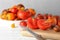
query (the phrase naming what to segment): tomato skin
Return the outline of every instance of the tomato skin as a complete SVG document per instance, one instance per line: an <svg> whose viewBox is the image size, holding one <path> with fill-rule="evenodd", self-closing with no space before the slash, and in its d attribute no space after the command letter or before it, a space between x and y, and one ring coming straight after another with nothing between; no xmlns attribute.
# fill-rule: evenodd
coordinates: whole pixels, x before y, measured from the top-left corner
<svg viewBox="0 0 60 40"><path fill-rule="evenodd" d="M57 15L54 16L57 20L60 19L60 17Z"/></svg>
<svg viewBox="0 0 60 40"><path fill-rule="evenodd" d="M20 11L17 13L17 17L23 20L24 20L30 17L30 14L28 12L24 11Z"/></svg>
<svg viewBox="0 0 60 40"><path fill-rule="evenodd" d="M60 28L60 20L58 20L58 25Z"/></svg>
<svg viewBox="0 0 60 40"><path fill-rule="evenodd" d="M56 25L57 23L57 19L55 17L51 17L52 18L48 18L46 21L52 24L52 25Z"/></svg>
<svg viewBox="0 0 60 40"><path fill-rule="evenodd" d="M28 27L32 29L38 29L37 22L37 20L31 17L29 19L28 17L27 23Z"/></svg>
<svg viewBox="0 0 60 40"><path fill-rule="evenodd" d="M10 20L15 20L15 14L11 13L8 13L7 15L7 19Z"/></svg>
<svg viewBox="0 0 60 40"><path fill-rule="evenodd" d="M36 19L44 19L43 15L41 14L37 14Z"/></svg>
<svg viewBox="0 0 60 40"><path fill-rule="evenodd" d="M18 12L17 8L12 8L8 10L13 13L17 13Z"/></svg>
<svg viewBox="0 0 60 40"><path fill-rule="evenodd" d="M22 21L21 20L20 25L26 27L27 25L28 24L24 21Z"/></svg>
<svg viewBox="0 0 60 40"><path fill-rule="evenodd" d="M51 27L51 24L49 23L45 23L45 20L42 19L41 21L41 19L37 21L37 23L38 27L42 30L46 30Z"/></svg>
<svg viewBox="0 0 60 40"><path fill-rule="evenodd" d="M58 15L53 16L56 18L56 23L58 26L58 22L60 18Z"/></svg>
<svg viewBox="0 0 60 40"><path fill-rule="evenodd" d="M25 11L30 13L32 17L33 16L36 14L36 13L34 9L30 8L29 9L25 9Z"/></svg>
<svg viewBox="0 0 60 40"><path fill-rule="evenodd" d="M44 14L44 19L48 19L48 14Z"/></svg>
<svg viewBox="0 0 60 40"><path fill-rule="evenodd" d="M23 4L18 4L17 7L18 10L25 10L25 8Z"/></svg>

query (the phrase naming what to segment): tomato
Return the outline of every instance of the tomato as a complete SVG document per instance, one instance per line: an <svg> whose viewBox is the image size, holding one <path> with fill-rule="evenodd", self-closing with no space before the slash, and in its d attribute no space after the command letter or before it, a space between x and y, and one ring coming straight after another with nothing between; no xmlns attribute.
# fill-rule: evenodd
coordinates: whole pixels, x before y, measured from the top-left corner
<svg viewBox="0 0 60 40"><path fill-rule="evenodd" d="M29 17L31 18L28 18L27 22L27 26L32 29L37 29L38 28L37 24L37 20L35 18Z"/></svg>
<svg viewBox="0 0 60 40"><path fill-rule="evenodd" d="M27 9L24 11L30 12L33 17L36 13L34 9L30 8L28 9Z"/></svg>
<svg viewBox="0 0 60 40"><path fill-rule="evenodd" d="M13 13L17 13L18 9L17 11L17 8L12 8L8 10Z"/></svg>
<svg viewBox="0 0 60 40"><path fill-rule="evenodd" d="M44 19L48 19L48 14L44 14Z"/></svg>
<svg viewBox="0 0 60 40"><path fill-rule="evenodd" d="M20 24L21 26L25 26L26 28L27 24L26 21L21 21Z"/></svg>
<svg viewBox="0 0 60 40"><path fill-rule="evenodd" d="M40 29L45 30L46 30L51 27L51 24L47 22L46 23L44 19L41 19L37 21L37 24Z"/></svg>
<svg viewBox="0 0 60 40"><path fill-rule="evenodd" d="M55 24L58 24L58 21L60 18L58 15L53 16L56 18L57 23Z"/></svg>
<svg viewBox="0 0 60 40"><path fill-rule="evenodd" d="M60 20L58 20L58 25L60 28Z"/></svg>
<svg viewBox="0 0 60 40"><path fill-rule="evenodd" d="M60 17L57 15L53 16L56 17L57 20L60 19Z"/></svg>
<svg viewBox="0 0 60 40"><path fill-rule="evenodd" d="M60 18L58 15L54 15L54 16L56 20L56 24L58 24L58 21Z"/></svg>
<svg viewBox="0 0 60 40"><path fill-rule="evenodd" d="M25 9L25 11L30 13L32 17L33 16L36 14L36 13L34 9L30 8L29 9Z"/></svg>
<svg viewBox="0 0 60 40"><path fill-rule="evenodd" d="M2 12L3 15L8 13L9 12L8 9L4 9Z"/></svg>
<svg viewBox="0 0 60 40"><path fill-rule="evenodd" d="M56 25L57 23L57 21L55 17L50 17L52 18L48 18L47 21L48 22L52 24L52 25Z"/></svg>
<svg viewBox="0 0 60 40"><path fill-rule="evenodd" d="M31 16L28 12L24 11L18 11L17 16L19 18L23 20L24 20L30 17Z"/></svg>
<svg viewBox="0 0 60 40"><path fill-rule="evenodd" d="M23 4L17 4L19 5L15 5L11 8L16 8L18 10L25 10L25 8Z"/></svg>
<svg viewBox="0 0 60 40"><path fill-rule="evenodd" d="M4 15L1 15L1 18L7 20L6 14L2 14Z"/></svg>
<svg viewBox="0 0 60 40"><path fill-rule="evenodd" d="M52 14L44 14L44 19L47 19L52 17Z"/></svg>
<svg viewBox="0 0 60 40"><path fill-rule="evenodd" d="M23 4L18 4L17 7L18 10L25 10L25 8Z"/></svg>
<svg viewBox="0 0 60 40"><path fill-rule="evenodd" d="M57 25L52 29L56 32L60 32L60 27Z"/></svg>
<svg viewBox="0 0 60 40"><path fill-rule="evenodd" d="M14 20L15 18L15 14L13 13L8 13L7 15L7 19L10 20Z"/></svg>
<svg viewBox="0 0 60 40"><path fill-rule="evenodd" d="M42 14L37 14L36 19L43 19L44 18Z"/></svg>
<svg viewBox="0 0 60 40"><path fill-rule="evenodd" d="M14 23L10 25L12 26L10 27L15 28L15 24Z"/></svg>

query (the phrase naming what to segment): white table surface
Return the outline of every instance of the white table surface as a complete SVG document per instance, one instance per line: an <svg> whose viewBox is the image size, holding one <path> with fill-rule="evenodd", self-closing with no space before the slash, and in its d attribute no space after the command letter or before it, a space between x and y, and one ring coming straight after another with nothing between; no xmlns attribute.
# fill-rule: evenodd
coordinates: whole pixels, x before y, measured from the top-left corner
<svg viewBox="0 0 60 40"><path fill-rule="evenodd" d="M20 34L20 28L17 27L12 29L10 26L10 24L13 22L11 22L0 20L0 40L37 40L34 38L28 37L24 37L21 35Z"/></svg>

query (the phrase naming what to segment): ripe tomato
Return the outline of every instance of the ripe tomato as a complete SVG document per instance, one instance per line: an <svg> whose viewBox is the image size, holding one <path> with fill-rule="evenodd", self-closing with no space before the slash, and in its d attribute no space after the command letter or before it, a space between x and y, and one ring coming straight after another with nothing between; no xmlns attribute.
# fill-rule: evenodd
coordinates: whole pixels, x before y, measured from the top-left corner
<svg viewBox="0 0 60 40"><path fill-rule="evenodd" d="M3 15L8 13L9 12L8 9L4 9L2 12Z"/></svg>
<svg viewBox="0 0 60 40"><path fill-rule="evenodd" d="M56 24L58 25L58 21L60 18L58 15L56 15L54 16L56 20Z"/></svg>
<svg viewBox="0 0 60 40"><path fill-rule="evenodd" d="M24 20L30 17L31 16L28 12L24 11L18 11L17 16L19 18L23 20Z"/></svg>
<svg viewBox="0 0 60 40"><path fill-rule="evenodd" d="M57 21L55 17L50 17L52 18L48 18L47 21L48 22L52 24L52 25L56 25L57 23Z"/></svg>
<svg viewBox="0 0 60 40"><path fill-rule="evenodd" d="M40 29L45 30L46 30L51 27L51 24L44 21L46 20L43 19L41 19L37 21L37 24Z"/></svg>
<svg viewBox="0 0 60 40"><path fill-rule="evenodd" d="M17 11L17 8L12 8L8 10L13 13L17 13L18 9Z"/></svg>
<svg viewBox="0 0 60 40"><path fill-rule="evenodd" d="M44 14L44 19L48 19L48 14Z"/></svg>
<svg viewBox="0 0 60 40"><path fill-rule="evenodd" d="M58 25L60 28L60 20L58 20Z"/></svg>
<svg viewBox="0 0 60 40"><path fill-rule="evenodd" d="M10 25L12 26L10 27L15 28L15 24L14 23Z"/></svg>
<svg viewBox="0 0 60 40"><path fill-rule="evenodd" d="M6 19L7 20L6 14L2 15L1 16L2 19Z"/></svg>
<svg viewBox="0 0 60 40"><path fill-rule="evenodd" d="M7 19L10 20L14 20L15 18L15 14L12 13L8 13L7 15Z"/></svg>
<svg viewBox="0 0 60 40"><path fill-rule="evenodd" d="M30 8L29 9L25 9L25 11L30 13L32 17L33 16L36 14L36 13L34 9Z"/></svg>
<svg viewBox="0 0 60 40"><path fill-rule="evenodd" d="M18 4L17 7L18 10L25 10L25 8L23 4Z"/></svg>
<svg viewBox="0 0 60 40"><path fill-rule="evenodd" d="M29 18L28 18L27 22L27 26L32 29L37 29L38 28L37 24L37 20L31 17Z"/></svg>
<svg viewBox="0 0 60 40"><path fill-rule="evenodd" d="M60 18L58 15L53 16L56 18L57 23L55 24L58 24L58 21Z"/></svg>
<svg viewBox="0 0 60 40"><path fill-rule="evenodd" d="M44 18L42 14L37 14L36 19L43 19Z"/></svg>
<svg viewBox="0 0 60 40"><path fill-rule="evenodd" d="M32 16L36 14L35 10L31 8L27 9L26 11L30 12Z"/></svg>
<svg viewBox="0 0 60 40"><path fill-rule="evenodd" d="M22 26L27 26L27 23L25 21L21 21L20 24Z"/></svg>

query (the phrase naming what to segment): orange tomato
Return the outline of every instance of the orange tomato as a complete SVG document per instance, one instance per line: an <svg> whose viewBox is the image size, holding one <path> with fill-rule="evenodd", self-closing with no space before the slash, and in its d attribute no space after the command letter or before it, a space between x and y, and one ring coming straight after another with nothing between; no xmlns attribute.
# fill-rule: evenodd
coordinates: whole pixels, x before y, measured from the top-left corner
<svg viewBox="0 0 60 40"><path fill-rule="evenodd" d="M15 14L12 13L8 13L7 15L7 19L10 20L14 20L15 18Z"/></svg>
<svg viewBox="0 0 60 40"><path fill-rule="evenodd" d="M1 14L1 18L6 20L7 18L6 14L2 15Z"/></svg>
<svg viewBox="0 0 60 40"><path fill-rule="evenodd" d="M12 26L10 27L15 28L15 24L14 23L10 25Z"/></svg>

